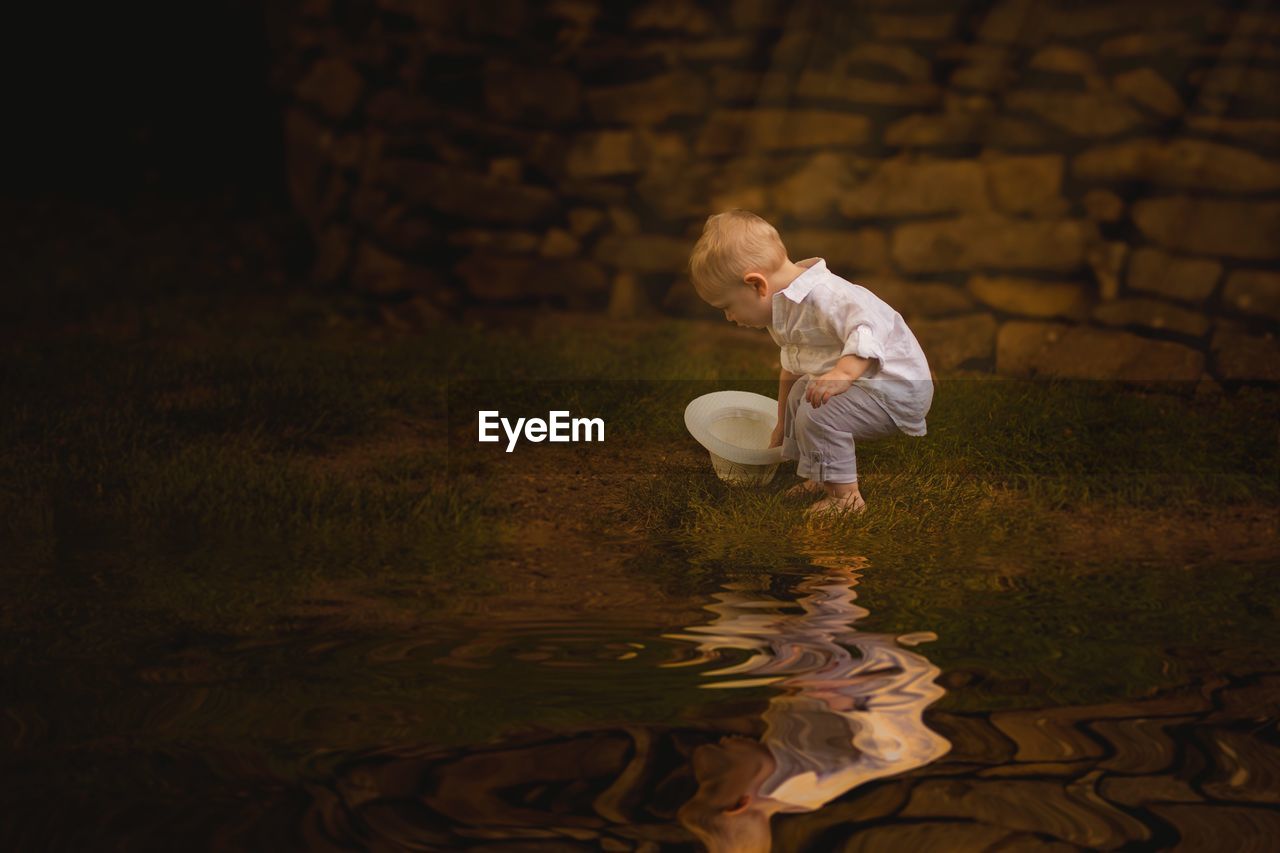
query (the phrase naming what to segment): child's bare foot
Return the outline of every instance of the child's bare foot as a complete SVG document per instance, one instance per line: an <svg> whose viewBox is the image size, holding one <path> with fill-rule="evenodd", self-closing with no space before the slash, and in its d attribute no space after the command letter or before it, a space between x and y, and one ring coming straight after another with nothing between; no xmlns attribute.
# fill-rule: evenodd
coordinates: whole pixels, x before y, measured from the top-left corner
<svg viewBox="0 0 1280 853"><path fill-rule="evenodd" d="M866 504L860 493L854 492L844 495L829 495L816 502L805 510L806 516L812 517L829 513L834 514L858 514L866 510Z"/></svg>
<svg viewBox="0 0 1280 853"><path fill-rule="evenodd" d="M815 481L806 479L786 490L783 494L787 497L794 497L807 496L813 494L818 494L824 491L822 485Z"/></svg>

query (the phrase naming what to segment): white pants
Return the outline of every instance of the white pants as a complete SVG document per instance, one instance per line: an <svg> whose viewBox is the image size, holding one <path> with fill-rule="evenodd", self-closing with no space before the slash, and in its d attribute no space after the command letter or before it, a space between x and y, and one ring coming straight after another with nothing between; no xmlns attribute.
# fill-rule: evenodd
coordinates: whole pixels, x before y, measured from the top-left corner
<svg viewBox="0 0 1280 853"><path fill-rule="evenodd" d="M895 435L902 432L882 404L856 383L817 408L804 399L810 377L804 376L795 382L788 396L782 450L783 459L798 460L797 476L818 482L851 483L857 480L855 442Z"/></svg>

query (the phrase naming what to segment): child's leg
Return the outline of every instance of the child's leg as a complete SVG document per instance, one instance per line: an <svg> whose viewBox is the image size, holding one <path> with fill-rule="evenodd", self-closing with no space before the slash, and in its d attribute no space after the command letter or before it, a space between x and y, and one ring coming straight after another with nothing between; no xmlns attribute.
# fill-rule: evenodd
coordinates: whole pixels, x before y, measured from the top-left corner
<svg viewBox="0 0 1280 853"><path fill-rule="evenodd" d="M808 376L802 376L793 384L788 397L785 411L784 434L782 448L782 458L788 460L798 460L800 464L797 469L797 475L802 476L808 476L803 470L806 466L801 457L795 435L795 425L796 413L799 405L803 400L808 381Z"/></svg>
<svg viewBox="0 0 1280 853"><path fill-rule="evenodd" d="M809 478L823 485L829 496L844 497L858 495L855 442L896 434L899 430L883 407L860 386L854 385L843 393L831 398L822 406L815 408L808 402L801 403L796 412L794 431L801 464L809 471Z"/></svg>
<svg viewBox="0 0 1280 853"><path fill-rule="evenodd" d="M803 376L793 384L788 398L784 431L783 459L798 460L796 475L802 478L802 482L787 489L785 494L790 497L812 494L821 494L823 490L822 486L812 479L813 473L808 459L801 452L795 435L795 425L798 409L804 402L804 397L808 382L808 376Z"/></svg>

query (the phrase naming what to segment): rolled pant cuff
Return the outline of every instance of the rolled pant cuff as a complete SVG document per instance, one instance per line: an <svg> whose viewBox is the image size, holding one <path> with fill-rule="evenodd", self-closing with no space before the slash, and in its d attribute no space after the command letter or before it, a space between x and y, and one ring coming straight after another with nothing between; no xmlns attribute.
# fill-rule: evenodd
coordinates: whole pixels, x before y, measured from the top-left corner
<svg viewBox="0 0 1280 853"><path fill-rule="evenodd" d="M796 472L798 476L821 483L829 482L842 483L851 483L857 481L856 460L825 461L820 459L810 459L801 454Z"/></svg>

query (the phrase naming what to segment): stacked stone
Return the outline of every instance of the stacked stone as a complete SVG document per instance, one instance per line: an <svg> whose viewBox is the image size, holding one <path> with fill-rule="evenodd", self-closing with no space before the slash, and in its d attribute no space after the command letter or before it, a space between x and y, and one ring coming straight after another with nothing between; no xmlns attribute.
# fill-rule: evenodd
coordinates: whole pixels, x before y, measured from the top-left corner
<svg viewBox="0 0 1280 853"><path fill-rule="evenodd" d="M316 240L316 280L349 283L375 299L416 301L436 312L466 303L547 304L626 316L652 311L711 317L686 280L687 255L708 214L736 206L753 210L778 225L793 259L823 255L835 273L870 287L905 315L938 370L972 366L1005 374L1222 381L1280 378L1280 116L1280 14L1241 11L1223 0L1081 4L1010 0L961 12L944 0L871 0L855 4L663 0L621 5L595 0L448 2L444 0L305 0L288 27L276 77L290 99L285 123L291 191Z"/></svg>

